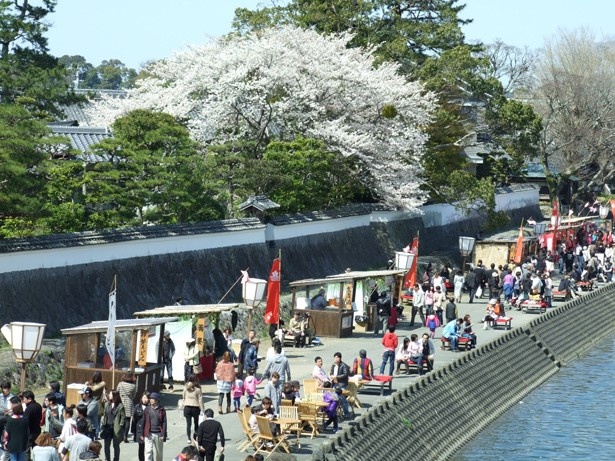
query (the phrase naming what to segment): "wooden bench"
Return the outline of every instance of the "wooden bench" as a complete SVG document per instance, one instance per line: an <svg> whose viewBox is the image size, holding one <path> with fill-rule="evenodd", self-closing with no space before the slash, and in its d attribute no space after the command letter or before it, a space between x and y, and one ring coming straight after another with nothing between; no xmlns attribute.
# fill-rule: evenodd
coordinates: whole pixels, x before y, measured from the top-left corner
<svg viewBox="0 0 615 461"><path fill-rule="evenodd" d="M527 313L533 312L544 313L547 311L547 303L541 300L539 301L528 300L524 300L519 307Z"/></svg>
<svg viewBox="0 0 615 461"><path fill-rule="evenodd" d="M576 286L582 290L580 291L589 291L593 290L594 285L593 281L580 281L576 283Z"/></svg>
<svg viewBox="0 0 615 461"><path fill-rule="evenodd" d="M468 351L471 345L471 339L469 338L464 337L460 337L458 343L458 348L464 348L464 350ZM441 337L441 350L450 350L450 340L444 337Z"/></svg>
<svg viewBox="0 0 615 461"><path fill-rule="evenodd" d="M509 330L512 328L511 323L513 319L512 317L499 317L491 323L492 330L493 329L500 329Z"/></svg>
<svg viewBox="0 0 615 461"><path fill-rule="evenodd" d="M559 300L566 301L567 299L567 293L566 291L552 290L552 299L555 300Z"/></svg>
<svg viewBox="0 0 615 461"><path fill-rule="evenodd" d="M400 373L402 370L402 366L404 370L405 369L406 374L411 374L409 373L413 372L418 374L418 367L416 362L410 359L408 359L400 364ZM423 358L422 363L423 367L422 368L424 373L427 371L428 367L428 363L427 359Z"/></svg>
<svg viewBox="0 0 615 461"><path fill-rule="evenodd" d="M363 390L367 387L374 387L379 388L379 395L383 397L384 393L385 387L388 387L389 392L392 392L392 388L393 376L383 375L375 375L373 380L359 380L357 390Z"/></svg>

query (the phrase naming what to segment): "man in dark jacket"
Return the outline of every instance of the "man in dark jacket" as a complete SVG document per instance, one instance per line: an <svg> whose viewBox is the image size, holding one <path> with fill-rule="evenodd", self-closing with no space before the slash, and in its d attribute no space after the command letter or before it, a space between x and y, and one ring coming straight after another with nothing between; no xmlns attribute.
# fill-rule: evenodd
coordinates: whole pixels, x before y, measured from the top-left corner
<svg viewBox="0 0 615 461"><path fill-rule="evenodd" d="M28 419L29 423L30 446L34 446L34 442L41 433L41 428L40 423L42 419L42 407L39 403L35 401L35 397L32 391L27 390L23 392L23 400L26 406L24 412L24 417Z"/></svg>
<svg viewBox="0 0 615 461"><path fill-rule="evenodd" d="M199 425L196 438L200 454L199 459L203 459L206 461L214 461L217 439L220 438L221 447L220 452L221 456L224 452L225 444L225 435L221 424L217 421L213 419L214 413L212 409L206 409L204 412L205 420Z"/></svg>
<svg viewBox="0 0 615 461"><path fill-rule="evenodd" d="M333 357L334 361L330 371L330 376L335 386L344 390L347 388L348 384L350 369L342 360L342 355L340 352L336 352ZM348 401L344 395L342 394L340 398L345 417L347 419L351 417Z"/></svg>
<svg viewBox="0 0 615 461"><path fill-rule="evenodd" d="M387 327L389 318L391 313L391 300L387 292L383 291L380 296L376 303L377 317L377 323L374 331L374 335L379 335L381 328L384 333Z"/></svg>
<svg viewBox="0 0 615 461"><path fill-rule="evenodd" d="M476 293L478 283L477 279L477 275L473 268L470 268L466 278L466 284L468 288L469 292L469 303L473 303L474 297Z"/></svg>

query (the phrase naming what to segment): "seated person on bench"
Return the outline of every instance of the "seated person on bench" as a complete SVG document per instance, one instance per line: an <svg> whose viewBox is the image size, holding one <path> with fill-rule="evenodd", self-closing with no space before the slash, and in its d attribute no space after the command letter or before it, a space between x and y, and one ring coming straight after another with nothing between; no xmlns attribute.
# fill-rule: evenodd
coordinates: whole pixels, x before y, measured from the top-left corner
<svg viewBox="0 0 615 461"><path fill-rule="evenodd" d="M423 333L422 337L423 351L422 349L423 357L427 363L428 371L433 371L434 358L435 352L435 347L433 343L430 338L430 335L427 333Z"/></svg>
<svg viewBox="0 0 615 461"><path fill-rule="evenodd" d="M459 333L459 329L463 321L462 317L451 321L445 325L442 331L442 337L450 342L450 347L451 351L459 351L458 347L460 334Z"/></svg>
<svg viewBox="0 0 615 461"><path fill-rule="evenodd" d="M423 363L423 344L422 340L418 340L418 335L412 333L411 340L409 346L410 353L409 358L412 362L416 363L419 376L423 374L422 367Z"/></svg>
<svg viewBox="0 0 615 461"><path fill-rule="evenodd" d="M291 319L289 324L290 332L294 337L294 348L301 348L305 347L305 343L306 339L305 334L305 321L301 317L300 312L295 312L293 319Z"/></svg>
<svg viewBox="0 0 615 461"><path fill-rule="evenodd" d="M366 357L367 352L362 348L359 352L359 357L355 358L353 364L351 372L352 376L357 376L361 380L374 380L374 368L371 359Z"/></svg>

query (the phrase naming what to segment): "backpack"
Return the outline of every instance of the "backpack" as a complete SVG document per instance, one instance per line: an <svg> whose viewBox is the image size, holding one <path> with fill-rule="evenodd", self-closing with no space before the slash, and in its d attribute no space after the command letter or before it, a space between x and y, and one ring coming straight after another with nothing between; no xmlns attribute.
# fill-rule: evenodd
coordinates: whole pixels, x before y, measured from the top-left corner
<svg viewBox="0 0 615 461"><path fill-rule="evenodd" d="M435 318L430 318L428 321L428 325L427 325L430 330L432 330L436 329L437 325L436 324Z"/></svg>

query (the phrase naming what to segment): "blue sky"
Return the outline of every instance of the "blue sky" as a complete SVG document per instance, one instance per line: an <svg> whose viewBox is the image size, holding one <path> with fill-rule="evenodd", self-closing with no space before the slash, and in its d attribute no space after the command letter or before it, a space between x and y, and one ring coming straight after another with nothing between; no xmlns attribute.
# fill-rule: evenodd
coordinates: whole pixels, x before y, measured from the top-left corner
<svg viewBox="0 0 615 461"><path fill-rule="evenodd" d="M86 60L95 65L106 59L119 59L129 67L138 68L148 60L164 58L192 44L202 44L229 31L235 8L239 7L254 8L264 1L256 0L59 0L56 12L49 17L52 25L48 34L51 53L58 57L65 54L85 56ZM599 38L614 35L613 22L615 15L615 0L465 0L466 8L461 14L461 18L474 18L474 23L464 28L467 40L478 40L489 43L500 37L507 44L537 48L541 47L545 38L556 33L559 28L570 29L585 27L595 32Z"/></svg>

